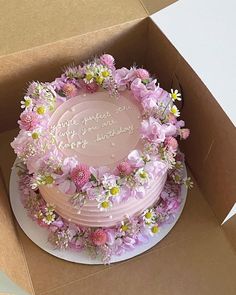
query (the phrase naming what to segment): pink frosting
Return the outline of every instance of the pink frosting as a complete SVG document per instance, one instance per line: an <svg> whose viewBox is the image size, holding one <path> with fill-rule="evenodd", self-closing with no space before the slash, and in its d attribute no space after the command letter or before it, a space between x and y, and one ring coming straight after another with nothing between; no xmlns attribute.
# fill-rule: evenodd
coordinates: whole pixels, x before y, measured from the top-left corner
<svg viewBox="0 0 236 295"><path fill-rule="evenodd" d="M98 92L91 94L83 94L70 99L57 108L51 117L50 124L51 128L54 128L57 144L65 156L77 156L79 161L88 165L95 166L110 166L115 167L117 163L122 161L128 154L132 150L137 147L140 138L139 134L139 130L141 122L140 110L131 93L127 92L122 93L118 98L111 97L108 92ZM67 148L68 145L74 145L72 150L71 146ZM114 136L115 132L120 134Z"/></svg>
<svg viewBox="0 0 236 295"><path fill-rule="evenodd" d="M110 97L107 92L98 92L91 94L83 94L70 99L57 108L51 117L50 126L54 129L57 144L63 153L65 157L72 156L76 156L80 163L85 163L92 166L108 166L113 169L127 157L131 150L142 148L139 131L141 123L141 115L139 107L131 92L125 91L118 99ZM47 203L54 204L57 212L64 218L77 224L85 226L98 227L102 226L107 227L115 225L126 218L140 213L151 205L158 199L166 180L167 174L166 169L162 175L152 183L143 199L130 198L125 202L113 204L113 207L107 211L99 211L97 200L88 200L79 213L77 209L70 203L71 196L62 192L55 187L41 186L40 191ZM75 145L71 149L71 144L79 141L84 144ZM127 165L117 167L124 169L128 173L128 169ZM119 133L113 136L115 132Z"/></svg>
<svg viewBox="0 0 236 295"><path fill-rule="evenodd" d="M127 218L127 215L132 216L140 213L153 204L158 199L161 192L166 181L167 174L166 169L158 179L154 180L149 189L147 189L147 193L142 199L130 198L126 201L118 204L114 204L112 208L108 211L100 211L97 205L97 201L93 200L89 200L82 208L80 213L78 215L78 209L73 207L69 200L71 196L65 194L58 190L53 187L41 186L40 191L44 199L49 203L55 205L56 211L64 218L77 224L85 226L98 227L106 227L113 226Z"/></svg>

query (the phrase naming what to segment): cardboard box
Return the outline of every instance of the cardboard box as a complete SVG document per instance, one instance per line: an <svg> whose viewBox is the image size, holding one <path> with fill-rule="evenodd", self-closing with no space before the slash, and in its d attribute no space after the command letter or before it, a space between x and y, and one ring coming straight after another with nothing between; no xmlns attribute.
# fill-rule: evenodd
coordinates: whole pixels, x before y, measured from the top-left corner
<svg viewBox="0 0 236 295"><path fill-rule="evenodd" d="M0 253L0 268L14 281L31 294L53 295L68 294L152 294L189 294L194 295L223 294L232 295L236 293L235 271L236 267L235 253L233 249L235 242L235 218L223 228L220 224L227 214L236 197L232 195L235 191L235 137L232 137L232 128L225 115L205 86L164 35L149 18L149 14L174 1L155 1L121 0L117 2L106 0L100 1L34 1L24 0L20 5L15 1L5 2L1 8L0 27L1 44L0 71L0 163L2 180L0 184L0 230L1 234ZM195 185L188 195L186 206L180 219L166 238L146 253L127 261L108 266L90 266L71 263L56 258L46 253L30 241L17 225L11 212L7 195L10 172L15 156L9 144L17 133L17 122L20 112L20 101L28 82L34 80L49 81L60 74L62 67L73 62L78 63L102 52L112 53L115 57L119 66L131 66L135 60L137 65L146 67L157 77L164 88L169 89L173 86L180 87L184 97L183 116L191 130L191 136L182 147L186 154L189 173L193 175ZM221 153L225 154L224 160Z"/></svg>

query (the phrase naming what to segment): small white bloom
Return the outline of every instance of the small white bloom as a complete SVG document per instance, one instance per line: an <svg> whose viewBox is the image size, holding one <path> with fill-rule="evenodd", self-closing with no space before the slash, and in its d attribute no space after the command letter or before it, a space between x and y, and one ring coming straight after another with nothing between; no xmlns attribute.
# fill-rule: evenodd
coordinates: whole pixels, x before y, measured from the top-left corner
<svg viewBox="0 0 236 295"><path fill-rule="evenodd" d="M26 109L32 106L32 100L29 96L25 96L23 101L21 101L21 108L26 108Z"/></svg>
<svg viewBox="0 0 236 295"><path fill-rule="evenodd" d="M180 116L180 112L176 106L174 105L172 106L170 106L170 111L175 117L179 117Z"/></svg>
<svg viewBox="0 0 236 295"><path fill-rule="evenodd" d="M141 183L142 184L144 184L148 182L149 180L149 176L148 172L147 172L142 168L141 168L137 170L135 174L135 179Z"/></svg>
<svg viewBox="0 0 236 295"><path fill-rule="evenodd" d="M101 200L98 204L98 209L99 207L100 211L108 211L112 206L112 202L108 199L104 199L106 200Z"/></svg>
<svg viewBox="0 0 236 295"><path fill-rule="evenodd" d="M47 213L46 211L46 215L43 219L43 222L47 224L48 225L50 225L54 220L55 222L55 218L56 216L53 211L48 211Z"/></svg>
<svg viewBox="0 0 236 295"><path fill-rule="evenodd" d="M151 236L153 236L157 234L158 232L159 234L159 230L160 230L158 225L156 224L151 224L153 225L149 226L148 231Z"/></svg>
<svg viewBox="0 0 236 295"><path fill-rule="evenodd" d="M181 93L178 92L178 90L175 90L171 89L170 97L171 97L174 102L176 100L181 101Z"/></svg>
<svg viewBox="0 0 236 295"><path fill-rule="evenodd" d="M156 218L156 214L153 208L151 209L147 209L143 212L142 216L144 221L145 221L145 223L149 225L150 224L154 223Z"/></svg>

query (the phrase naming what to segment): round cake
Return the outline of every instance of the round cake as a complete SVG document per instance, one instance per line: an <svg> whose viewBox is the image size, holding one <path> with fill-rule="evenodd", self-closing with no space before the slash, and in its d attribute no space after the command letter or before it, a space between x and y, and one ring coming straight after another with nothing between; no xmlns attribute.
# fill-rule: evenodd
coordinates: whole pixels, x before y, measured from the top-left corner
<svg viewBox="0 0 236 295"><path fill-rule="evenodd" d="M125 92L117 98L115 97L111 98L108 92L103 91L90 94L84 94L72 98L57 108L50 118L50 126L55 134L56 144L66 158L73 156L81 162L96 167L104 165L114 170L119 163L125 159L131 150L142 148L139 131L141 123L141 110L130 91ZM54 187L40 185L39 189L42 196L49 204L54 204L56 212L66 219L80 225L96 227L106 227L115 225L130 216L140 213L157 201L165 183L167 174L167 168L163 163L163 168L152 182L146 192L145 197L138 199L134 197L125 196L126 201L120 202L115 202L110 210L104 211L99 210L96 200L88 200L80 210L74 207L69 201L71 196L62 192Z"/></svg>
<svg viewBox="0 0 236 295"><path fill-rule="evenodd" d="M177 119L180 113L175 103L181 100L181 94L176 90L169 93L160 87L156 79L152 78L147 70L135 67L116 69L114 59L111 55L106 54L80 66L70 67L60 77L49 83L32 82L22 102L23 111L18 122L21 131L11 144L20 160L20 189L23 203L30 216L41 225L49 229L49 241L59 248L89 249L102 256L103 261L107 263L112 255L119 255L145 241L148 237L158 233L161 225L170 220L181 204L180 189L181 184L191 185L190 179L183 177L183 157L178 148L177 137L184 139L188 137L189 131L182 120Z"/></svg>

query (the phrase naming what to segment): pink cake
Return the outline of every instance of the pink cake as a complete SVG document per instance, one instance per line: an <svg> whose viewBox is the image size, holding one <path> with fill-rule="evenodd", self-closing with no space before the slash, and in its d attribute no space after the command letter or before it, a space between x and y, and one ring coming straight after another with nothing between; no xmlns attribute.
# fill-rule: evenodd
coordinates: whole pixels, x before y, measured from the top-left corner
<svg viewBox="0 0 236 295"><path fill-rule="evenodd" d="M21 131L11 144L18 158L19 184L22 202L28 213L38 224L49 231L49 240L55 248L63 249L68 248L78 251L86 250L101 257L103 263L108 263L113 255L120 255L146 242L154 235L158 235L159 229L163 224L172 222L181 204L181 184L190 186L191 182L183 173L183 154L179 151L177 139L186 139L190 131L184 127L184 121L178 119L180 113L177 107L182 95L176 89L169 93L160 87L156 80L145 69L134 67L116 69L114 59L110 54L105 54L79 66L68 67L60 77L49 83L32 82L20 104L23 109L18 122Z"/></svg>
<svg viewBox="0 0 236 295"><path fill-rule="evenodd" d="M55 131L56 143L61 150L65 157L75 156L81 162L95 167L104 166L109 166L113 171L118 163L123 161L127 156L131 150L142 148L139 132L141 121L141 117L140 108L131 93L127 91L123 93L118 98L111 98L108 92L103 91L91 94L85 94L74 97L61 105L52 115L50 121L50 127ZM71 195L65 194L55 187L41 186L39 188L40 192L47 203L54 204L55 210L60 216L77 224L85 226L98 227L104 227L113 226L130 216L139 214L156 202L165 183L167 174L167 167L164 167L157 178L153 180L146 192L145 197L140 199L133 197L123 202L115 203L109 211L100 211L95 200L90 200L79 210L74 207L69 201Z"/></svg>

